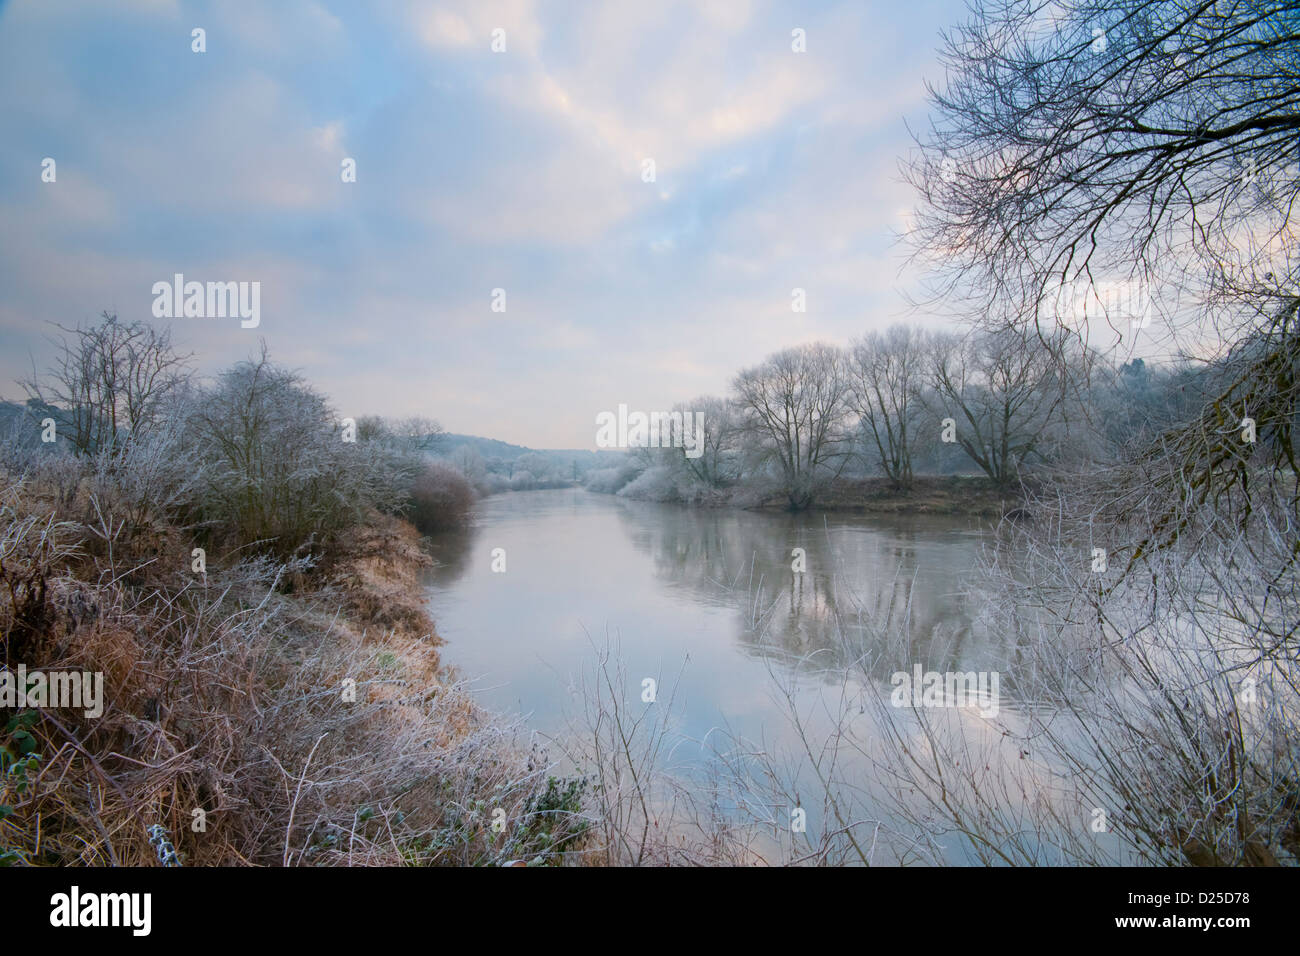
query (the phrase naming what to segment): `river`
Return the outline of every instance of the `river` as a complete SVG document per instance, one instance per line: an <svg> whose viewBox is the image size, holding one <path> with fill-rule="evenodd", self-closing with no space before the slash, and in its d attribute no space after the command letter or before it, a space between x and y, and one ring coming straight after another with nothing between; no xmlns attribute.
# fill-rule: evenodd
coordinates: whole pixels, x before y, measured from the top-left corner
<svg viewBox="0 0 1300 956"><path fill-rule="evenodd" d="M772 715L764 697L768 665L808 672L836 662L836 623L852 628L849 612L869 608L877 619L908 616L918 658L933 666L955 662L978 670L983 649L964 588L977 561L987 522L977 518L809 513L794 515L660 505L567 489L499 494L484 499L472 530L435 537L432 551L439 565L428 574L429 606L446 645L443 657L475 680L482 704L499 711L520 711L539 729L558 730L563 723L567 687L593 659L593 648L616 642L630 676L681 676L678 690L688 733L703 733L722 718L741 730L756 730ZM806 572L794 572L795 548L804 549Z"/></svg>

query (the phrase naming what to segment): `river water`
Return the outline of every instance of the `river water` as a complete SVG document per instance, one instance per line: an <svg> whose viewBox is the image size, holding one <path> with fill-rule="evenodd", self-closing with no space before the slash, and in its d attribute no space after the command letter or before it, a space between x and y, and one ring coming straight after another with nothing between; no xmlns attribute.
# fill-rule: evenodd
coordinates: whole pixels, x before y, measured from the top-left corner
<svg viewBox="0 0 1300 956"><path fill-rule="evenodd" d="M794 515L660 505L565 489L501 494L484 499L472 530L435 537L432 550L439 565L427 575L431 610L446 644L443 657L473 679L481 702L493 710L522 713L539 729L556 732L563 726L570 684L595 660L595 650L614 644L639 695L644 677L675 683L686 735L700 737L720 721L749 734L772 722L768 667L816 680L815 672L841 660L837 629L853 631L864 608L875 620L904 624L914 643L908 656L943 670L951 663L979 670L986 650L963 590L977 561L987 525L976 518L805 513ZM804 550L806 572L795 573L796 547ZM493 570L495 549L502 549L504 562L505 572Z"/></svg>
<svg viewBox="0 0 1300 956"><path fill-rule="evenodd" d="M743 752L800 753L801 741L789 718L793 705L815 750L839 720L869 721L872 705L890 700L892 675L901 671L996 672L1008 661L1008 649L980 623L977 600L968 594L990 531L987 520L972 517L873 515L813 512L796 515L660 505L567 489L499 494L482 500L472 528L432 539L437 566L427 573L427 590L446 660L457 667L487 709L522 716L528 727L557 738L571 732L584 707L577 686L594 687L593 668L604 652L611 656L628 713L643 713L645 681L655 680L656 705L672 712L670 754L674 769L706 764L720 739L746 742ZM877 732L863 723L856 730L866 742L836 772L849 788L870 778ZM997 728L973 707L947 712L984 746L1003 747ZM860 806L874 812L880 793L864 782ZM1014 712L1014 689L1003 680L1001 710ZM825 822L824 808L808 809L809 831ZM970 861L954 845L948 860ZM771 819L790 811L773 801ZM841 675L853 661L860 663L850 680ZM808 761L804 761L801 784L808 792Z"/></svg>

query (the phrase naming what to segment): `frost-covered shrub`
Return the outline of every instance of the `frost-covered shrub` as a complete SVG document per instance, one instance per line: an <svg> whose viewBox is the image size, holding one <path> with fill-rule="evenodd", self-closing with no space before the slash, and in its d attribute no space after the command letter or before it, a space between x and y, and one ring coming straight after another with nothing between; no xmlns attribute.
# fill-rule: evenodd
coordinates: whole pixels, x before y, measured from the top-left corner
<svg viewBox="0 0 1300 956"><path fill-rule="evenodd" d="M617 492L620 497L624 497L649 501L666 502L680 501L682 497L674 470L667 466L652 466Z"/></svg>
<svg viewBox="0 0 1300 956"><path fill-rule="evenodd" d="M615 494L642 472L644 466L630 458L621 465L594 470L589 473L585 484L586 490L596 493Z"/></svg>
<svg viewBox="0 0 1300 956"><path fill-rule="evenodd" d="M510 486L509 480L503 476L493 472L489 472L483 478L475 490L482 496L500 493L509 490Z"/></svg>
<svg viewBox="0 0 1300 956"><path fill-rule="evenodd" d="M516 470L510 479L510 489L516 491L531 490L537 487L537 481L535 476L529 470Z"/></svg>
<svg viewBox="0 0 1300 956"><path fill-rule="evenodd" d="M264 542L262 549L289 554L311 540L340 530L359 522L370 507L390 512L401 509L410 472L410 461L380 442L347 442L328 402L292 371L272 365L263 354L260 360L240 363L221 375L214 387L204 390L193 404L186 433L203 468L200 516L216 533L245 543Z"/></svg>
<svg viewBox="0 0 1300 956"><path fill-rule="evenodd" d="M474 491L467 480L454 467L436 462L429 462L416 478L410 490L409 518L421 532L431 533L461 526L468 522L475 499Z"/></svg>

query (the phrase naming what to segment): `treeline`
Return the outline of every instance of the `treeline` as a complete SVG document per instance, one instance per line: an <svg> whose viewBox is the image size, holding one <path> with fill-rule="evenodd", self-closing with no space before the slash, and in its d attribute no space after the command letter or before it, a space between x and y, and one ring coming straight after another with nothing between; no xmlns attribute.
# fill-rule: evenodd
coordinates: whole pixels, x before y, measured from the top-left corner
<svg viewBox="0 0 1300 956"><path fill-rule="evenodd" d="M1006 493L1037 472L1078 462L1113 460L1125 446L1189 416L1198 405L1208 369L1186 363L1155 369L1139 358L1117 364L1081 346L1077 336L1061 331L1053 337L1003 328L958 334L899 324L853 341L847 348L819 342L785 349L736 375L727 397L706 396L676 406L674 411L703 415L702 448L686 452L680 435L663 435L659 447L634 448L622 464L591 473L588 490L663 501L754 503L780 495L791 510L807 509L839 477L881 476L897 492L908 492L920 475L978 474Z"/></svg>
<svg viewBox="0 0 1300 956"><path fill-rule="evenodd" d="M471 445L465 444L451 450L442 458L465 478L478 494L486 495L509 491L521 491L572 487L585 478L595 457L594 453L570 453L554 451L528 450L514 457L484 455Z"/></svg>
<svg viewBox="0 0 1300 956"><path fill-rule="evenodd" d="M330 536L361 523L369 510L408 518L425 532L464 523L474 502L474 492L455 470L427 459L441 431L436 422L420 419L390 422L374 417L341 421L327 399L293 371L272 362L265 351L222 372L209 382L199 381L185 356L173 350L169 332L106 313L96 325L64 330L49 370L22 383L29 396L22 414L12 415L0 465L15 476L37 469L58 479L69 491L86 475L92 480L96 501L142 530L150 517L192 530L197 544L226 544L279 556L320 552Z"/></svg>

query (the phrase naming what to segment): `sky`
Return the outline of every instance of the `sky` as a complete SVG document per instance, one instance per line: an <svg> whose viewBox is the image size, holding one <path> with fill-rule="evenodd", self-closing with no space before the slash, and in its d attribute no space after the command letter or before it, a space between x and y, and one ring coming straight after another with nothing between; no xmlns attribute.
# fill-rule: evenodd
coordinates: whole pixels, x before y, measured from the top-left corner
<svg viewBox="0 0 1300 956"><path fill-rule="evenodd" d="M726 390L736 372L787 346L820 339L840 344L900 320L932 325L943 318L911 310L905 292L917 284L900 237L916 199L898 172L928 114L924 81L942 82L939 32L965 18L962 0L818 3L751 0L377 3L10 0L0 6L0 397L22 399L18 379L50 361L52 325L88 323L103 310L172 327L173 342L208 376L267 345L274 361L300 370L345 417L424 415L449 429L540 448L594 448L596 415L621 405L650 412ZM184 280L260 282L260 324L246 329L237 318L154 317L154 283ZM804 289L806 312L792 309L793 289ZM347 160L355 162L355 182L343 181Z"/></svg>

